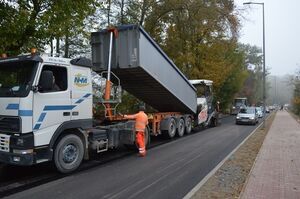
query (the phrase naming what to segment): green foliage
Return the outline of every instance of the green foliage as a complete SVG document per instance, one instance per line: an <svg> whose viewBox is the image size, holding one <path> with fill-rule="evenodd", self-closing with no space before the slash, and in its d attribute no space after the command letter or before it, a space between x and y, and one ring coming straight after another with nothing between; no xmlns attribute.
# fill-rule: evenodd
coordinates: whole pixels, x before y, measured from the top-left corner
<svg viewBox="0 0 300 199"><path fill-rule="evenodd" d="M244 52L243 52L239 50L234 50L234 52L229 52L230 55L231 53L231 58L228 64L227 68L227 72L225 81L218 87L215 88L217 89L216 96L219 100L221 102L221 106L224 110L228 109L232 102L236 94L237 93L242 89L245 81L248 77L249 75L249 71L244 68ZM225 72L221 72L225 70L220 69L221 73L218 75L223 76Z"/></svg>
<svg viewBox="0 0 300 199"><path fill-rule="evenodd" d="M141 101L134 97L134 96L127 92L124 92L122 96L122 102L118 107L118 112L125 113L131 113L138 112L138 107L141 102Z"/></svg>
<svg viewBox="0 0 300 199"><path fill-rule="evenodd" d="M31 5L29 1L1 1L0 4L1 21L0 22L0 39L1 37L0 45L0 51L5 52L12 55L21 53L21 48L24 48L24 43L31 45L38 43L37 39L33 39L31 38L38 34L36 28L36 24L35 20L39 17L38 14L44 6L42 4L38 5L33 1ZM39 45L42 46L43 44Z"/></svg>
<svg viewBox="0 0 300 199"><path fill-rule="evenodd" d="M292 108L293 112L299 116L300 116L300 69L299 69L292 81L293 85L294 85L294 89L292 103Z"/></svg>
<svg viewBox="0 0 300 199"><path fill-rule="evenodd" d="M247 97L250 104L260 105L263 101L263 78L262 59L263 57L261 49L256 46L245 45L241 45L240 47L243 52L244 50L245 56L245 65L250 67L253 68L249 70L249 75L244 84L243 88L237 95L237 97ZM267 69L266 71L266 75L268 73Z"/></svg>
<svg viewBox="0 0 300 199"><path fill-rule="evenodd" d="M35 47L41 49L45 48L45 44L49 44L52 39L56 37L73 36L83 32L84 26L84 19L95 11L95 6L98 5L97 1L91 0L80 1L66 0L51 1L49 0L14 0L10 1L0 1L0 8L1 17L0 26L0 52L4 52L12 55L16 55L22 52L29 52L30 48Z"/></svg>

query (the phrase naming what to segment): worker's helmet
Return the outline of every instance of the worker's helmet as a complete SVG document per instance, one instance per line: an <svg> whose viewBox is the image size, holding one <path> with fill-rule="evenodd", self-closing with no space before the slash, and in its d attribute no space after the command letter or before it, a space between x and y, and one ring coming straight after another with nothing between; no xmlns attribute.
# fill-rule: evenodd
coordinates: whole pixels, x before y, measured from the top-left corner
<svg viewBox="0 0 300 199"><path fill-rule="evenodd" d="M146 105L143 104L139 105L139 111L145 111L145 106Z"/></svg>

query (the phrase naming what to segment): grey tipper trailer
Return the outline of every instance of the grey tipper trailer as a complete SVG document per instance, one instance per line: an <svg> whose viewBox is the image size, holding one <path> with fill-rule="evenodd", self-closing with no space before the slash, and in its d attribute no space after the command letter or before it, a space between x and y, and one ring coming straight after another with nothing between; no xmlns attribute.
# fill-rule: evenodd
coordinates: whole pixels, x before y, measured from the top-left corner
<svg viewBox="0 0 300 199"><path fill-rule="evenodd" d="M179 112L189 114L195 114L197 110L197 102L196 89L169 58L146 32L143 28L137 25L117 26L118 36L113 38L111 67L112 71L117 75L121 82L122 87L127 91L151 106L161 112ZM99 32L93 32L91 36L92 54L93 63L95 72L107 71L110 34L106 29Z"/></svg>

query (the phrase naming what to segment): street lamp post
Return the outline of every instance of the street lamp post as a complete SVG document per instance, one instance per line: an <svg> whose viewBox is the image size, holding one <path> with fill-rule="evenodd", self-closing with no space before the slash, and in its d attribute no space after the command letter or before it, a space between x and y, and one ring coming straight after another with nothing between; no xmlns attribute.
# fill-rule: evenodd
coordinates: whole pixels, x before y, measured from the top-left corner
<svg viewBox="0 0 300 199"><path fill-rule="evenodd" d="M266 85L265 80L266 76L265 67L265 25L264 8L264 3L248 2L242 3L245 5L255 4L256 5L260 5L262 6L263 22L263 128L265 128L265 122L266 106Z"/></svg>

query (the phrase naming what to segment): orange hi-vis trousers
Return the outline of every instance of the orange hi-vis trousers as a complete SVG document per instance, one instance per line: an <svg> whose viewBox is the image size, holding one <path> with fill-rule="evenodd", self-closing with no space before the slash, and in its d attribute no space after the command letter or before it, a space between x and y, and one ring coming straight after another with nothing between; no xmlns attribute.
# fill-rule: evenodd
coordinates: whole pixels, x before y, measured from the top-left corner
<svg viewBox="0 0 300 199"><path fill-rule="evenodd" d="M146 155L145 140L144 136L145 138L145 136L143 131L137 131L136 134L136 140L138 147L139 151L139 155L144 156Z"/></svg>

